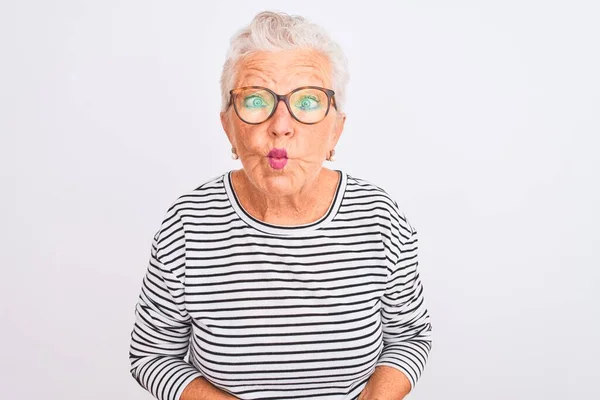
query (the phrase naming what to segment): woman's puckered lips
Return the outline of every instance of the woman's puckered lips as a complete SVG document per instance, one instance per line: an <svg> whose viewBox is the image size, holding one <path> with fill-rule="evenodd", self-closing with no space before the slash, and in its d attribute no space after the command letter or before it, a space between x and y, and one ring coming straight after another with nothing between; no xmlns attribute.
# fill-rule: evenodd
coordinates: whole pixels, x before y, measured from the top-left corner
<svg viewBox="0 0 600 400"><path fill-rule="evenodd" d="M271 158L287 158L287 151L284 149L273 148L268 154L267 156Z"/></svg>

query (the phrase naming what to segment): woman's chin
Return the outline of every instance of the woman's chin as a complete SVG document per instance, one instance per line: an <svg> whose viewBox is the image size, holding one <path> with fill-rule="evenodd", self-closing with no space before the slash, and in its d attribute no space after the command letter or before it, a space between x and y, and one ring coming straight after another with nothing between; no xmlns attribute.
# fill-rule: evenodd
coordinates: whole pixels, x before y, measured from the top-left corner
<svg viewBox="0 0 600 400"><path fill-rule="evenodd" d="M273 171L272 170L265 174L260 180L262 189L272 195L284 195L294 193L299 190L302 182L299 182L298 178L291 170L287 170L285 169Z"/></svg>

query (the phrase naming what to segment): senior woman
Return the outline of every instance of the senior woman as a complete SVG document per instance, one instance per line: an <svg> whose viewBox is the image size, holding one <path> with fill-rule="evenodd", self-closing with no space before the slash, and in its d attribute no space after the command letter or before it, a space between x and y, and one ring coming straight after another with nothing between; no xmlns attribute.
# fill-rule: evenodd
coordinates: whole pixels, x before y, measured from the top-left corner
<svg viewBox="0 0 600 400"><path fill-rule="evenodd" d="M178 197L168 210L152 244L150 260L139 297L130 348L131 373L138 382L158 399L198 400L203 399L401 399L414 387L424 368L431 348L431 322L424 300L417 259L417 231L384 189L341 170L323 168L324 160L334 161L334 148L344 128L343 97L348 77L345 58L340 49L321 28L302 18L281 13L263 12L233 38L222 76L222 126L230 142L233 159L239 159L243 167L205 181L198 188Z"/></svg>

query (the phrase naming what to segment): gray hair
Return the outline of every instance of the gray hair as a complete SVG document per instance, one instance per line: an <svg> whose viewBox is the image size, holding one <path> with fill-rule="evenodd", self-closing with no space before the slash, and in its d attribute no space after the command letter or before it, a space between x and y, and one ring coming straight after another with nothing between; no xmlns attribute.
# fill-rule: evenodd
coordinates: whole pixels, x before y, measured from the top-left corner
<svg viewBox="0 0 600 400"><path fill-rule="evenodd" d="M224 64L220 82L222 95L222 111L226 110L229 100L229 93L235 82L235 68L240 59L249 54L259 51L277 51L295 49L312 49L318 51L328 58L332 69L332 83L338 109L343 110L346 88L349 78L347 59L339 45L331 39L326 31L318 25L311 23L302 17L279 12L264 11L256 15L248 26L240 30L231 38L229 50Z"/></svg>

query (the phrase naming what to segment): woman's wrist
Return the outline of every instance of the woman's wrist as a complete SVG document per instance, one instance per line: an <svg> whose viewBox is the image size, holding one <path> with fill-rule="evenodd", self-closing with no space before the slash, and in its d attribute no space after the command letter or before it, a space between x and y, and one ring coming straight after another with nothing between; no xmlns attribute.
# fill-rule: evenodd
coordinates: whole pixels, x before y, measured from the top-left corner
<svg viewBox="0 0 600 400"><path fill-rule="evenodd" d="M181 395L180 400L238 400L236 397L216 387L203 377L198 377L188 384Z"/></svg>
<svg viewBox="0 0 600 400"><path fill-rule="evenodd" d="M399 400L404 399L406 395L410 392L411 387L410 382L406 376L398 370L392 367L382 365L377 367L359 396L357 400Z"/></svg>

